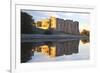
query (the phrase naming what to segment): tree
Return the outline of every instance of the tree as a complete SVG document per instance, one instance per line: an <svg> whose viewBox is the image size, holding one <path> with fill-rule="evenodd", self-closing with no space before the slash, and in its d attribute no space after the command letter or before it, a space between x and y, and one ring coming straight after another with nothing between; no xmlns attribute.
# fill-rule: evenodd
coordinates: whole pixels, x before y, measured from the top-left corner
<svg viewBox="0 0 100 73"><path fill-rule="evenodd" d="M33 21L32 16L28 14L25 12L21 12L21 34L31 34L32 32L32 28L33 26L32 25Z"/></svg>
<svg viewBox="0 0 100 73"><path fill-rule="evenodd" d="M79 34L84 35L89 37L90 35L90 31L89 31L85 29L83 29L83 31Z"/></svg>

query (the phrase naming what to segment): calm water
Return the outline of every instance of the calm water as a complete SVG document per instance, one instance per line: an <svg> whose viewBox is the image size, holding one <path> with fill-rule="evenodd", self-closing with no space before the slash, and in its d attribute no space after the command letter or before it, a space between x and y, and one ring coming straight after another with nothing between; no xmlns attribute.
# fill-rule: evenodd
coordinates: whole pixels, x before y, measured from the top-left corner
<svg viewBox="0 0 100 73"><path fill-rule="evenodd" d="M25 42L27 41L21 43L21 60L22 64L24 62L28 63L27 62L29 63L34 62L41 62L56 61L61 61L76 60L88 60L89 58L89 50L90 50L89 46L89 42L86 40L55 40L57 41L53 40L49 40L45 41L39 40L41 41L29 41Z"/></svg>

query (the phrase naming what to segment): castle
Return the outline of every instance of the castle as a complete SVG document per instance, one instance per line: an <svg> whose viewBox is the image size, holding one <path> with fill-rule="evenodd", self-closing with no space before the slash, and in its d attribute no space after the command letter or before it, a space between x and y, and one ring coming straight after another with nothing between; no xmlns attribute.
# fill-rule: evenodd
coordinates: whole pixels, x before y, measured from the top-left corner
<svg viewBox="0 0 100 73"><path fill-rule="evenodd" d="M53 17L48 18L50 19L44 19L40 21L37 21L36 23L36 27L42 29L51 29L55 31L58 31L72 34L79 34L79 22L77 21L70 20L66 20L59 18Z"/></svg>

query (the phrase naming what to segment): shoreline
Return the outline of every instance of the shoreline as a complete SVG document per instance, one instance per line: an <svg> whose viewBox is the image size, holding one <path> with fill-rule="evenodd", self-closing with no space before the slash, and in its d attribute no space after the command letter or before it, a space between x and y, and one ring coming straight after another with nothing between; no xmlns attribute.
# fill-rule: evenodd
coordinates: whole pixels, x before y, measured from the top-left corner
<svg viewBox="0 0 100 73"><path fill-rule="evenodd" d="M55 39L59 38L57 39L64 38L89 38L87 36L77 35L64 34L59 34L53 35L55 34L48 35L46 35L42 34L44 35L38 34L21 34L21 38L30 38L39 39L37 38L42 39L46 38L50 39L57 38Z"/></svg>
<svg viewBox="0 0 100 73"><path fill-rule="evenodd" d="M32 34L21 34L21 42L26 42L39 41L64 41L75 40L88 39L88 37L87 36L75 35L64 34L62 35L46 35L34 34L36 35Z"/></svg>

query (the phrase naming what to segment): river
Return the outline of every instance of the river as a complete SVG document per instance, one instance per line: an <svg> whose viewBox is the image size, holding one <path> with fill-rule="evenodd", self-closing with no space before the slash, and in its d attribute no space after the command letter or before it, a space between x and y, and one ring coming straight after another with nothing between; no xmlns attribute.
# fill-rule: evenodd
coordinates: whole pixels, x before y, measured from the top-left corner
<svg viewBox="0 0 100 73"><path fill-rule="evenodd" d="M29 41L21 42L21 63L29 63L38 62L42 62L57 61L62 61L77 60L88 60L89 58L90 53L89 55L90 50L89 47L89 42L86 40L68 40L64 39L54 40L47 40L47 42L44 38L45 41L42 40L36 41L37 40L33 41L35 40Z"/></svg>

